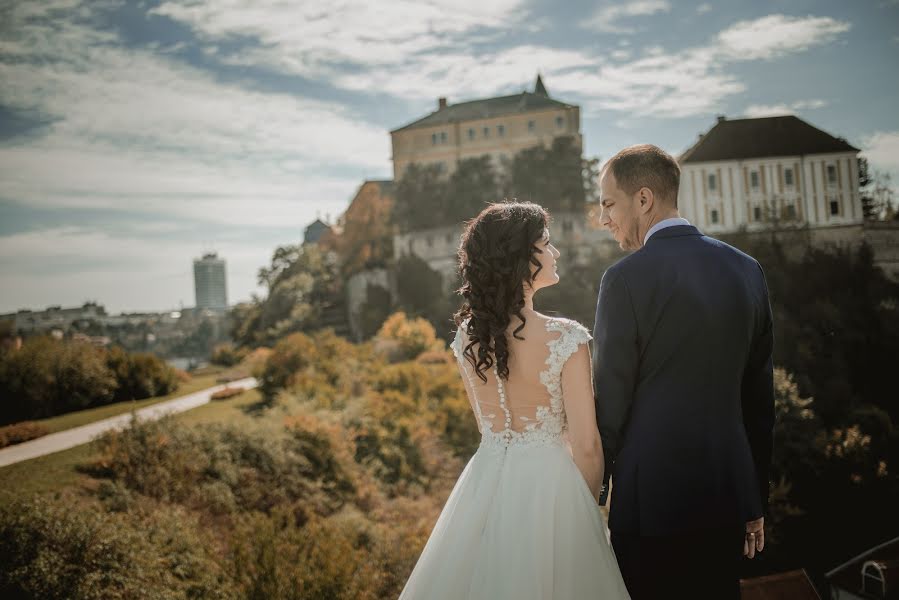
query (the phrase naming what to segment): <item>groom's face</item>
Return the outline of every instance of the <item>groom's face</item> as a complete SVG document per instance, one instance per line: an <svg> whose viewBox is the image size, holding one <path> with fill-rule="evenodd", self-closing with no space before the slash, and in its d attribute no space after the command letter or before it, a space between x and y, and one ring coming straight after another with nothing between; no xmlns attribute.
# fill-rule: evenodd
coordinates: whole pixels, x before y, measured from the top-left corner
<svg viewBox="0 0 899 600"><path fill-rule="evenodd" d="M607 228L623 250L638 250L642 245L639 234L639 201L636 194L630 195L619 188L612 171L608 169L602 177L600 184L602 210L600 220L601 225Z"/></svg>

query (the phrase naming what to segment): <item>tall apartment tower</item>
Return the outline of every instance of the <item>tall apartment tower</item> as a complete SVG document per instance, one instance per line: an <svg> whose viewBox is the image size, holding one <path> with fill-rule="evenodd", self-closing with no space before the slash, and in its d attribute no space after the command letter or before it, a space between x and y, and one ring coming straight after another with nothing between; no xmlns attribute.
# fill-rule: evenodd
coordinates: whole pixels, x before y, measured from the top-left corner
<svg viewBox="0 0 899 600"><path fill-rule="evenodd" d="M201 260L196 258L193 262L195 289L196 309L226 310L228 306L227 299L225 265L225 260L218 257L216 252L204 254Z"/></svg>

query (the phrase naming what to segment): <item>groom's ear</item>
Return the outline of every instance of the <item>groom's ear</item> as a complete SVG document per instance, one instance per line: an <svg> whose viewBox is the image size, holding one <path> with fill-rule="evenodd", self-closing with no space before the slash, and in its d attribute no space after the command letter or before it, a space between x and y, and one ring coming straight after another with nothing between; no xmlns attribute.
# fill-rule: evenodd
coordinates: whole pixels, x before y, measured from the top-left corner
<svg viewBox="0 0 899 600"><path fill-rule="evenodd" d="M642 187L637 191L640 212L644 214L650 211L653 207L655 199L652 190L647 187Z"/></svg>

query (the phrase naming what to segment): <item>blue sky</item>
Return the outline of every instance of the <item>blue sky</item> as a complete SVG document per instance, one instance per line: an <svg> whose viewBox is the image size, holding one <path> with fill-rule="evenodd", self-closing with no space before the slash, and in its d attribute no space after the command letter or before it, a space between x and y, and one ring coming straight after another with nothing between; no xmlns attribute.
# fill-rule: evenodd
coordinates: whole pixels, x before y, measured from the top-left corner
<svg viewBox="0 0 899 600"><path fill-rule="evenodd" d="M676 2L669 0L558 3L547 0L440 0L311 2L214 0L113 1L46 0L0 3L0 312L98 300L111 311L166 309L194 305L191 259L214 247L228 262L229 301L247 300L256 291L256 270L267 263L275 246L300 241L304 226L319 216L337 218L364 179L391 177L389 131L433 111L440 95L454 102L530 89L539 70L552 97L581 105L586 155L606 158L625 145L651 141L674 153L684 150L722 114L732 117L793 113L861 148L875 167L899 176L899 0L736 2Z"/></svg>

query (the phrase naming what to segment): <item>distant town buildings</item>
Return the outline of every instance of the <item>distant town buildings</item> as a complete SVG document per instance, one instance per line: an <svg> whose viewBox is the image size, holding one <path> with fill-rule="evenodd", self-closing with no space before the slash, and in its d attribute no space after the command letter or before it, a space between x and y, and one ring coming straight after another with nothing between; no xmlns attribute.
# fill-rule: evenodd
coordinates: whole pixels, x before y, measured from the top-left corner
<svg viewBox="0 0 899 600"><path fill-rule="evenodd" d="M863 216L859 187L858 150L846 141L819 129L795 116L784 116L732 120L719 116L716 124L679 158L682 170L679 197L679 208L682 215L708 234L769 228L773 225L784 227L828 227L861 224Z"/></svg>
<svg viewBox="0 0 899 600"><path fill-rule="evenodd" d="M541 144L549 146L557 136L572 136L581 147L579 107L551 98L539 74L533 92L523 91L518 94L449 104L446 98L439 98L437 111L391 132L394 180L399 181L410 163L437 164L442 172L451 173L459 160L489 155L498 168L520 151Z"/></svg>
<svg viewBox="0 0 899 600"><path fill-rule="evenodd" d="M21 333L29 333L39 331L66 330L74 323L81 321L96 321L108 318L105 307L95 302L87 302L79 307L63 308L59 305L49 306L43 310L35 311L28 309L23 309L13 313L0 315L0 321L11 321L14 330Z"/></svg>
<svg viewBox="0 0 899 600"><path fill-rule="evenodd" d="M225 260L218 257L216 252L204 254L202 258L193 260L196 308L201 309L208 309L218 311L224 311L228 308L226 283Z"/></svg>

